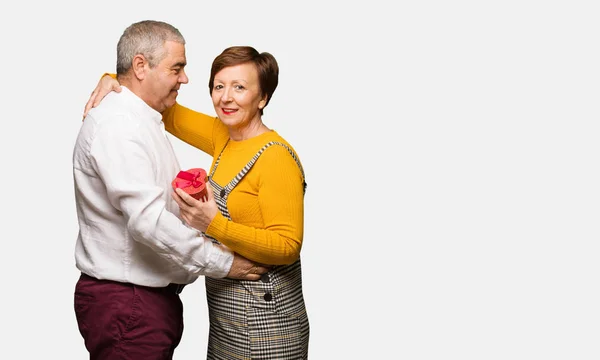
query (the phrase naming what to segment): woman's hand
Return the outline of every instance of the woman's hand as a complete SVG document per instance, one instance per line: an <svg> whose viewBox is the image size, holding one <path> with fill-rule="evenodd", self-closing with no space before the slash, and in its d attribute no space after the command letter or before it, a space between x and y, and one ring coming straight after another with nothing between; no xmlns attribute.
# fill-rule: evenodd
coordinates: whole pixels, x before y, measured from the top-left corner
<svg viewBox="0 0 600 360"><path fill-rule="evenodd" d="M209 197L203 202L195 199L180 188L176 188L172 195L173 199L179 204L181 218L190 226L200 231L205 232L219 210L215 201L212 189L207 183L207 196Z"/></svg>
<svg viewBox="0 0 600 360"><path fill-rule="evenodd" d="M98 105L105 96L112 91L121 92L121 88L120 84L117 80L106 74L101 78L85 106L84 111L83 117L85 118L90 110Z"/></svg>

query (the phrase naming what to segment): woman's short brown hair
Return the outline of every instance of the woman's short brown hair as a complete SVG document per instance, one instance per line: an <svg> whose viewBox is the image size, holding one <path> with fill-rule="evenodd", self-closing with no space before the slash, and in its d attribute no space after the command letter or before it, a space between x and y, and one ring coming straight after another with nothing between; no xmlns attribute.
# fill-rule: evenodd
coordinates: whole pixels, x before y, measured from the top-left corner
<svg viewBox="0 0 600 360"><path fill-rule="evenodd" d="M265 52L260 53L252 47L248 46L233 46L226 49L219 55L215 58L212 64L209 85L209 91L212 95L215 75L224 68L238 65L248 63L254 64L257 70L258 74L261 96L267 95L265 106L267 106L278 84L278 78L279 70L277 62L272 54ZM262 116L264 108L259 111Z"/></svg>

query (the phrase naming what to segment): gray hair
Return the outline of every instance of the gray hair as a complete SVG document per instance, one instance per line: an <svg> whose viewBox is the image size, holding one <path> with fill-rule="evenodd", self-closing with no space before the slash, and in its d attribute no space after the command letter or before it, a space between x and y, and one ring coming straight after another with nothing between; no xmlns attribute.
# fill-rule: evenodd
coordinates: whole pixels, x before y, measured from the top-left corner
<svg viewBox="0 0 600 360"><path fill-rule="evenodd" d="M167 55L164 48L165 41L173 41L185 45L185 40L178 29L167 23L159 21L149 20L145 20L130 25L123 33L117 45L117 75L124 75L131 69L133 58L137 55L143 55L149 63L151 68L157 66Z"/></svg>

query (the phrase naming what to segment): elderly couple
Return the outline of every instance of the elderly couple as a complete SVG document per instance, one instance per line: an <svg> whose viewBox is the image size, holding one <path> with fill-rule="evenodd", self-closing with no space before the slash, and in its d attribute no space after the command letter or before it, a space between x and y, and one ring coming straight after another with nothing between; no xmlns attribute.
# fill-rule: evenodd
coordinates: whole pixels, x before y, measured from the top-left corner
<svg viewBox="0 0 600 360"><path fill-rule="evenodd" d="M209 90L217 117L208 116L177 104L176 100L181 84L187 84L185 42L180 32L170 24L150 20L133 23L123 33L117 45L117 72L102 77L85 108L84 119L73 151L73 171L79 229L75 252L76 266L82 272L75 286L74 305L78 326L91 359L171 359L183 333L183 309L179 294L185 285L194 282L200 275L205 278L210 324L207 359L307 359L309 324L302 293L300 254L303 238L303 201L306 184L301 162L293 147L275 131L263 124L262 115L278 84L278 64L272 55L247 46L235 46L226 49L213 60L209 82ZM181 169L165 131L212 156L208 196L204 201L197 200L180 189L173 190L171 183Z"/></svg>

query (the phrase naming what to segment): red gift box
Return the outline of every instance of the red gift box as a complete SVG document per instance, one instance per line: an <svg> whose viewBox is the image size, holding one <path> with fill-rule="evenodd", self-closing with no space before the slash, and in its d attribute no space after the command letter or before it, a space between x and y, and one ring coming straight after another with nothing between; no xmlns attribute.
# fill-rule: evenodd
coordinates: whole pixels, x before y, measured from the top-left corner
<svg viewBox="0 0 600 360"><path fill-rule="evenodd" d="M205 200L207 197L207 188L206 183L207 179L207 175L205 170L201 168L193 168L186 171L180 171L176 177L172 182L173 189L180 188L193 197L198 200Z"/></svg>

